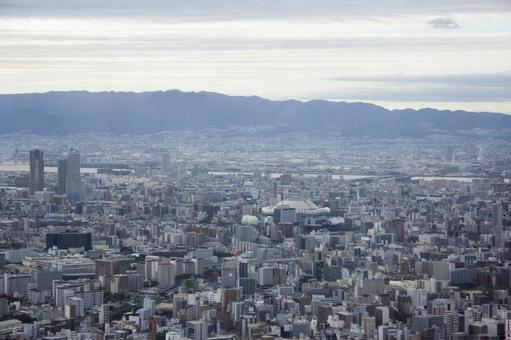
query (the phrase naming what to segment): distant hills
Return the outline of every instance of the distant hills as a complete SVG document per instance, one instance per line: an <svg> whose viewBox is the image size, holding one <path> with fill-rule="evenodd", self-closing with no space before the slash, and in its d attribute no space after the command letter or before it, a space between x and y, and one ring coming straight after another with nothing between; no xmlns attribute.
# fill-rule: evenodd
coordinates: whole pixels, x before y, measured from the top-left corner
<svg viewBox="0 0 511 340"><path fill-rule="evenodd" d="M230 126L249 127L265 127L274 133L302 131L324 131L340 133L347 136L394 137L418 137L435 133L456 133L476 129L506 130L511 128L511 116L497 113L483 113L429 109L413 110L388 110L382 107L366 103L333 102L321 100L302 102L294 100L273 101L257 97L230 96L208 92L184 92L173 90L165 91L135 93L131 92L91 92L79 91L0 95L0 133L9 133L21 131L29 131L40 134L61 134L89 132L136 133L154 133L162 131L180 129L223 128Z"/></svg>

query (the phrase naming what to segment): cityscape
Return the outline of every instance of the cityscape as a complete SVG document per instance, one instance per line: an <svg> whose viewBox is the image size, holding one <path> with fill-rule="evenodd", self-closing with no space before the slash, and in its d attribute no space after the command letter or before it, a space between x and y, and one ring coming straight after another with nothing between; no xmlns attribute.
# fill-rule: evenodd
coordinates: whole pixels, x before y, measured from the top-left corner
<svg viewBox="0 0 511 340"><path fill-rule="evenodd" d="M277 339L281 338L358 339L496 339L508 337L510 327L511 240L510 236L511 142L443 136L395 141L282 134L276 137L219 136L218 131L183 131L133 137L96 134L72 135L73 147L65 151L61 136L40 136L23 133L1 136L0 191L0 225L2 232L2 288L0 332L5 336L50 339Z"/></svg>
<svg viewBox="0 0 511 340"><path fill-rule="evenodd" d="M0 0L0 340L511 340L511 0L185 0Z"/></svg>

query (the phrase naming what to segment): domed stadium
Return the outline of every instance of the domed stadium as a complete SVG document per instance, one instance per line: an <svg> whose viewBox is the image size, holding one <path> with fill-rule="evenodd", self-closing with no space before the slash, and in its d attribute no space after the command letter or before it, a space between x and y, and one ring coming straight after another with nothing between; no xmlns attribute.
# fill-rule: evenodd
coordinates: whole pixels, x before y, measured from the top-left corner
<svg viewBox="0 0 511 340"><path fill-rule="evenodd" d="M290 209L295 209L297 214L308 216L313 216L326 215L330 214L330 209L326 207L322 209L312 202L307 200L298 200L286 199L279 202L273 207L266 207L262 208L262 213L267 216L273 215L275 209L283 208Z"/></svg>
<svg viewBox="0 0 511 340"><path fill-rule="evenodd" d="M296 223L306 225L317 225L326 222L327 218L330 213L330 209L326 207L322 208L319 207L311 201L298 199L286 199L277 203L276 205L262 208L262 214L266 216L273 216L274 223Z"/></svg>
<svg viewBox="0 0 511 340"><path fill-rule="evenodd" d="M256 225L260 223L259 219L255 216L249 215L245 215L242 217L241 224L246 225Z"/></svg>

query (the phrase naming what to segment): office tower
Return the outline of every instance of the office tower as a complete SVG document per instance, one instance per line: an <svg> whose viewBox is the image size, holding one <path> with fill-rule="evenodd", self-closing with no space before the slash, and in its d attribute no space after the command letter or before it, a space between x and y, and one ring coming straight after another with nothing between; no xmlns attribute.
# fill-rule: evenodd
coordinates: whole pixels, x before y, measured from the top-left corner
<svg viewBox="0 0 511 340"><path fill-rule="evenodd" d="M28 290L29 283L31 279L31 275L21 274L17 274L3 273L3 294L8 296L12 296L15 294L27 294ZM0 276L0 281L2 278Z"/></svg>
<svg viewBox="0 0 511 340"><path fill-rule="evenodd" d="M63 272L56 270L39 270L31 273L32 279L31 277L31 282L36 289L41 290L49 290L52 288L52 284L54 280L61 280L63 276Z"/></svg>
<svg viewBox="0 0 511 340"><path fill-rule="evenodd" d="M375 308L375 318L376 326L380 326L388 322L390 318L390 312L389 307L385 306L380 306Z"/></svg>
<svg viewBox="0 0 511 340"><path fill-rule="evenodd" d="M77 297L69 297L65 306L65 318L70 319L82 317L85 315L84 310L84 299Z"/></svg>
<svg viewBox="0 0 511 340"><path fill-rule="evenodd" d="M157 280L160 287L165 288L169 288L175 285L176 269L176 265L168 260L160 260L158 264L158 271Z"/></svg>
<svg viewBox="0 0 511 340"><path fill-rule="evenodd" d="M44 187L44 170L43 151L38 149L30 150L30 168L29 191L32 196L36 191L43 191Z"/></svg>
<svg viewBox="0 0 511 340"><path fill-rule="evenodd" d="M492 221L494 230L494 234L496 238L495 241L495 245L499 247L503 247L505 238L504 236L503 219L503 207L501 202L497 201L492 210Z"/></svg>
<svg viewBox="0 0 511 340"><path fill-rule="evenodd" d="M225 312L230 303L234 301L239 300L240 296L240 290L236 288L225 289L225 288L221 290L220 303L221 301L221 310Z"/></svg>
<svg viewBox="0 0 511 340"><path fill-rule="evenodd" d="M276 267L259 267L258 270L257 277L258 281L257 283L261 286L272 286L276 284L277 284L278 276L278 268Z"/></svg>
<svg viewBox="0 0 511 340"><path fill-rule="evenodd" d="M375 317L371 317L365 316L367 317L362 317L362 328L365 334L370 335L368 336L373 336L375 332L376 328L376 322Z"/></svg>
<svg viewBox="0 0 511 340"><path fill-rule="evenodd" d="M454 333L455 334L459 329L459 317L457 312L453 311L446 311L448 312L444 312L443 316L446 329L446 334L448 339L452 339Z"/></svg>
<svg viewBox="0 0 511 340"><path fill-rule="evenodd" d="M298 320L293 322L292 327L292 332L293 338L308 337L310 332L309 320Z"/></svg>
<svg viewBox="0 0 511 340"><path fill-rule="evenodd" d="M239 302L233 302L231 306L231 317L233 321L237 322L241 320L241 317L243 313L243 304L245 304L241 301L237 301Z"/></svg>
<svg viewBox="0 0 511 340"><path fill-rule="evenodd" d="M492 213L492 220L494 228L499 229L497 228L502 227L503 223L503 207L501 202L500 201L496 201L498 202L493 206Z"/></svg>
<svg viewBox="0 0 511 340"><path fill-rule="evenodd" d="M143 307L137 310L136 312L138 315L140 319L140 323L139 325L141 330L146 331L149 329L149 320L154 316L155 312L155 301L148 298L146 296L143 301Z"/></svg>
<svg viewBox="0 0 511 340"><path fill-rule="evenodd" d="M483 147L482 146L478 146L477 149L477 160L479 161L483 161L485 158L485 151Z"/></svg>
<svg viewBox="0 0 511 340"><path fill-rule="evenodd" d="M107 258L97 259L95 263L96 265L96 277L103 276L113 276L117 274L125 274L130 268L130 264L134 261L128 257L117 256L119 257L115 257Z"/></svg>
<svg viewBox="0 0 511 340"><path fill-rule="evenodd" d="M77 200L81 195L81 186L80 163L80 154L76 149L71 149L68 154L67 158L66 179L66 193Z"/></svg>
<svg viewBox="0 0 511 340"><path fill-rule="evenodd" d="M240 277L238 281L238 284L241 291L241 294L245 296L254 294L256 290L256 280L255 278L247 277Z"/></svg>
<svg viewBox="0 0 511 340"><path fill-rule="evenodd" d="M145 297L143 301L143 308L145 308L149 310L152 317L155 314L156 310L156 308L155 301L149 298Z"/></svg>
<svg viewBox="0 0 511 340"><path fill-rule="evenodd" d="M110 304L102 304L100 307L99 320L99 324L103 324L102 325L110 323Z"/></svg>
<svg viewBox="0 0 511 340"><path fill-rule="evenodd" d="M454 154L454 149L450 146L448 146L445 151L445 161L450 162L454 162L455 155Z"/></svg>
<svg viewBox="0 0 511 340"><path fill-rule="evenodd" d="M66 189L67 171L67 159L59 159L58 162L58 176L57 189L57 193L62 195L66 193Z"/></svg>
<svg viewBox="0 0 511 340"><path fill-rule="evenodd" d="M48 233L46 236L46 245L47 249L51 248L55 246L59 249L79 248L83 248L86 250L92 250L92 238L91 233L67 232L63 232L61 233Z"/></svg>
<svg viewBox="0 0 511 340"><path fill-rule="evenodd" d="M208 326L207 322L201 321L190 321L186 323L186 338L196 340L206 340L208 336Z"/></svg>
<svg viewBox="0 0 511 340"><path fill-rule="evenodd" d="M239 277L242 278L248 277L248 263L246 262L239 262L238 273L239 271Z"/></svg>
<svg viewBox="0 0 511 340"><path fill-rule="evenodd" d="M164 174L168 174L170 171L170 156L168 153L164 153L162 156L162 173Z"/></svg>
<svg viewBox="0 0 511 340"><path fill-rule="evenodd" d="M145 259L144 269L145 279L148 281L157 281L158 270L159 264L159 257L157 256L147 256Z"/></svg>
<svg viewBox="0 0 511 340"><path fill-rule="evenodd" d="M0 298L0 317L4 318L3 317L8 314L9 310L9 303L7 298Z"/></svg>
<svg viewBox="0 0 511 340"><path fill-rule="evenodd" d="M222 268L221 275L222 282L222 286L225 288L232 288L236 287L237 281L237 274L236 269L232 268Z"/></svg>

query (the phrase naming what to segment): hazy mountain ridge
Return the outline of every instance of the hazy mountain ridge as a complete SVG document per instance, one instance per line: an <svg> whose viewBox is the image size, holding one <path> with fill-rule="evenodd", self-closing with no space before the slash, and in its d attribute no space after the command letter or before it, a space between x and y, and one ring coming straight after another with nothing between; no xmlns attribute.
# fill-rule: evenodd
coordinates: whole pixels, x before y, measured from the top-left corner
<svg viewBox="0 0 511 340"><path fill-rule="evenodd" d="M168 130L190 128L216 128L228 126L254 126L275 125L277 130L282 130L283 124L286 131L315 130L337 131L347 135L385 137L399 136L418 137L437 131L452 133L463 130L479 129L511 129L511 116L497 113L483 113L429 109L413 110L388 110L382 107L366 103L331 102L322 100L303 102L294 100L280 101L273 101L258 97L227 96L222 94L210 92L183 92L176 90L151 92L93 92L77 91L0 95L0 134L26 130L41 134L54 133L104 132L127 133L152 133Z"/></svg>

